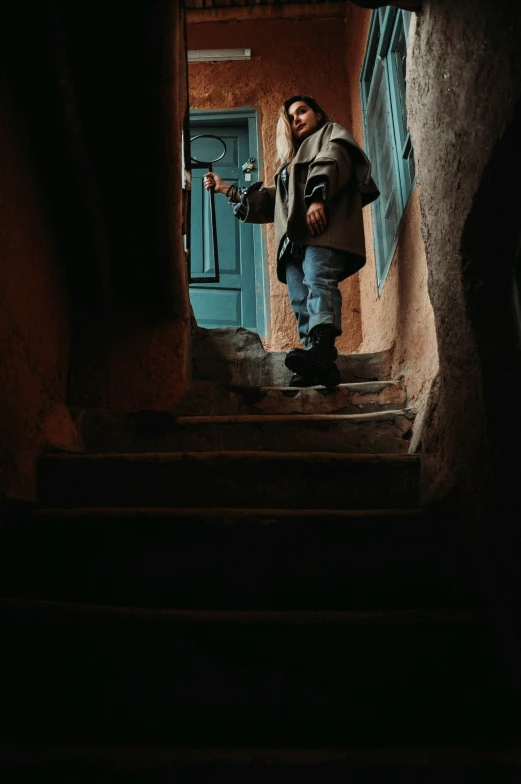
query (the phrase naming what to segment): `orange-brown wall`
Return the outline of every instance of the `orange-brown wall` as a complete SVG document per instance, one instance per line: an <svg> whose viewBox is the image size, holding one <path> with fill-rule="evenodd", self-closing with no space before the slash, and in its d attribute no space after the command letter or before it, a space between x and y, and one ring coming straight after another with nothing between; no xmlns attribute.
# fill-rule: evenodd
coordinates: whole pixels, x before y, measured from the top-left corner
<svg viewBox="0 0 521 784"><path fill-rule="evenodd" d="M35 491L35 458L45 446L74 446L74 428L65 402L67 389L67 367L70 343L66 287L57 251L52 221L22 120L14 105L6 82L0 73L0 376L0 453L3 493L10 498L33 500Z"/></svg>
<svg viewBox="0 0 521 784"><path fill-rule="evenodd" d="M398 243L387 277L379 297L376 290L376 273L370 207L364 210L367 245L367 263L360 273L360 302L362 322L362 341L359 347L359 352L370 352L385 349L394 345L393 374L395 378L403 376L412 402L421 405L438 370L437 342L433 312L427 289L427 265L420 225L419 191L415 189L407 208ZM367 42L371 12L351 5L346 33L345 55L352 109L352 130L356 139L363 145L363 123L360 99L359 80Z"/></svg>
<svg viewBox="0 0 521 784"><path fill-rule="evenodd" d="M197 12L188 15L188 49L252 48L251 61L191 64L189 70L191 107L199 109L226 109L242 107L257 107L259 114L259 129L264 168L259 173L260 179L272 184L275 167L275 128L280 105L285 98L294 93L303 92L313 95L334 119L349 127L351 110L344 58L345 36L344 6L337 6L332 10L336 18L288 18L282 14L274 18L251 18L276 13L274 9L248 7L249 19L225 21L233 9L213 9L211 22L198 22ZM288 302L286 286L277 281L273 226L267 226L264 234L269 274L271 317L266 347L275 350L285 350L299 344L294 317ZM343 283L343 334L337 345L342 352L356 351L361 339L361 332L358 275ZM291 11L291 7L285 7L285 15Z"/></svg>
<svg viewBox="0 0 521 784"><path fill-rule="evenodd" d="M184 9L181 0L151 3L143 20L138 13L133 15L131 25L152 24L157 48L163 55L158 65L152 56L143 59L142 74L147 75L145 95L137 89L130 93L125 115L136 130L137 122L132 118L141 104L135 103L137 94L143 103L148 91L156 95L152 116L145 118L146 133L137 133L135 157L129 167L131 177L127 185L113 180L111 190L112 198L117 198L118 189L127 188L133 200L142 184L132 178L133 166L149 174L154 189L146 192L158 207L154 226L125 226L124 234L134 232L138 242L151 249L150 264L155 265L153 298L131 302L118 300L119 293L115 282L112 302L102 317L95 311L75 312L75 331L71 354L69 401L71 406L129 410L174 408L189 384L191 316L182 229L182 128L187 106L186 51L184 29ZM118 67L105 76L110 88L118 89ZM121 150L115 150L113 170L121 166ZM127 48L135 37L129 35L123 42L123 57L128 56ZM163 261L162 274L158 274L156 255ZM148 136L150 124L154 133Z"/></svg>

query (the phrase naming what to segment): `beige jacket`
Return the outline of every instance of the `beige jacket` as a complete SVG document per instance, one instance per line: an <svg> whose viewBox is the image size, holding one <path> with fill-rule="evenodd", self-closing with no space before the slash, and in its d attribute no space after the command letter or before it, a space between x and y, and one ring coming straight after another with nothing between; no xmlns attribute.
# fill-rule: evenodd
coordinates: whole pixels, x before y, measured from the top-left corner
<svg viewBox="0 0 521 784"><path fill-rule="evenodd" d="M291 241L299 244L321 246L347 252L356 258L346 257L346 277L355 272L365 264L365 242L362 212L362 207L379 197L379 191L371 177L371 166L369 160L348 131L337 123L329 123L303 141L289 169L288 198L285 204L279 175L282 167L275 173L275 185L266 187L261 182L246 195L247 212L243 221L253 223L274 223L278 252L286 234ZM320 236L312 237L307 228L305 195L311 194L316 178L328 180L326 206L327 228ZM278 263L278 278L285 283L284 264Z"/></svg>

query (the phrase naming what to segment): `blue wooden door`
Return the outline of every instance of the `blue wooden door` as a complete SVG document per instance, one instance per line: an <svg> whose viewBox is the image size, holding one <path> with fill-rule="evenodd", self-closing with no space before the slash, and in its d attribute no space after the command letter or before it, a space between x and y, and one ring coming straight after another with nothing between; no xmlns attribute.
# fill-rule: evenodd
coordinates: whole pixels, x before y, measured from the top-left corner
<svg viewBox="0 0 521 784"><path fill-rule="evenodd" d="M233 210L224 195L218 194L215 198L217 233L220 273L220 284L191 284L190 289L190 298L198 325L208 328L231 326L243 326L253 330L257 328L256 315L254 254L253 245L253 226L242 223L234 217ZM207 168L192 163L191 267L194 278L214 275L213 248L210 221L210 201L202 181ZM191 137L201 134L211 134L223 138L227 148L225 157L213 166L215 172L232 185L248 185L241 167L250 156L247 126L211 126L200 123L191 125ZM223 149L213 140L201 139L193 143L192 154L200 160L215 158Z"/></svg>

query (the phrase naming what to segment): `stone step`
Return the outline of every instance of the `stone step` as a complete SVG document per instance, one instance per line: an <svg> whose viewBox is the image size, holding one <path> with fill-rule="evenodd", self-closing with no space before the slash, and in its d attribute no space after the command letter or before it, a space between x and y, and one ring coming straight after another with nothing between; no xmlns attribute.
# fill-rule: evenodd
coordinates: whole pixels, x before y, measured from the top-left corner
<svg viewBox="0 0 521 784"><path fill-rule="evenodd" d="M326 609L350 610L464 606L477 601L468 576L463 573L464 560L454 553L451 532L442 519L418 510L369 510L365 511L268 509L38 509L3 526L0 562L4 595L77 602L193 609Z"/></svg>
<svg viewBox="0 0 521 784"><path fill-rule="evenodd" d="M375 411L403 409L407 404L406 390L400 381L375 381L344 384L334 387L293 388L289 387L235 387L212 382L194 381L185 397L176 411L177 415L272 414L351 414L369 413Z"/></svg>
<svg viewBox="0 0 521 784"><path fill-rule="evenodd" d="M334 387L298 388L284 387L241 387L215 382L193 381L185 396L174 411L163 413L170 416L256 415L263 414L361 414L379 411L403 409L406 405L406 390L400 381L381 381L344 384ZM73 408L72 413L80 428L109 428L123 416L133 417L144 416L146 412L119 412L107 409L93 409Z"/></svg>
<svg viewBox="0 0 521 784"><path fill-rule="evenodd" d="M286 352L266 352L258 334L243 328L226 328L212 329L196 328L192 337L193 377L194 381L210 381L249 387L273 386L282 388L288 384L291 374L284 364ZM374 381L391 380L392 349L366 354L339 355L337 362L343 382Z"/></svg>
<svg viewBox="0 0 521 784"><path fill-rule="evenodd" d="M139 453L78 455L70 454L48 454L41 459L39 466L38 504L45 506L86 507L120 506L133 507L208 507L326 509L418 508L419 457L412 455L354 455L325 452L291 452L213 451L207 452Z"/></svg>
<svg viewBox="0 0 521 784"><path fill-rule="evenodd" d="M475 784L513 784L520 780L521 754L518 747L503 745L496 747L486 745L482 748L425 746L421 747L346 749L296 748L222 748L114 748L75 746L24 746L0 748L1 770L8 783L41 784L42 779L79 784L112 784L116 781L125 784L177 784L184 781L193 784L275 784L344 784L354 782L362 784L461 784L468 782Z"/></svg>
<svg viewBox="0 0 521 784"><path fill-rule="evenodd" d="M466 742L477 737L506 741L514 723L519 726L518 697L507 682L493 627L480 613L403 611L391 613L297 612L190 612L3 600L0 604L5 645L0 680L3 719L7 719L7 739L43 743L161 744L191 745L323 745L377 746L398 743Z"/></svg>
<svg viewBox="0 0 521 784"><path fill-rule="evenodd" d="M412 432L413 414L402 410L390 410L363 414L264 414L196 416L178 416L162 411L145 411L131 414L112 412L108 415L103 411L97 416L91 411L78 422L85 449L90 452L143 452L251 450L272 451L322 451L346 453L406 453Z"/></svg>

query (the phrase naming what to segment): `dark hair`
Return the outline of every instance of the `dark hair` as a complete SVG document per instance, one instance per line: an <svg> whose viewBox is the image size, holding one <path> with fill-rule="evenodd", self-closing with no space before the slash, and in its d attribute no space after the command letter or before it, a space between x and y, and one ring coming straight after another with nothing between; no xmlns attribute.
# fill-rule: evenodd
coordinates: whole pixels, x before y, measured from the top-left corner
<svg viewBox="0 0 521 784"><path fill-rule="evenodd" d="M298 101L302 101L315 112L321 114L322 116L318 126L319 128L329 122L329 116L321 107L315 99L310 96L299 94L291 97L284 101L284 111L289 120L288 113L289 109L292 104Z"/></svg>
<svg viewBox="0 0 521 784"><path fill-rule="evenodd" d="M316 130L321 129L326 123L331 122L331 119L313 98L309 96L299 94L287 99L282 103L278 120L276 136L277 156L276 164L287 164L293 159L299 146L299 142L293 138L290 119L288 113L291 104L297 101L301 101L315 112L321 114L321 118L318 122Z"/></svg>

